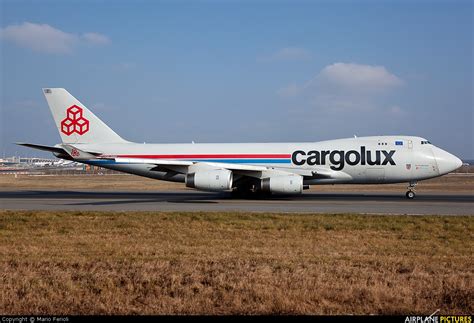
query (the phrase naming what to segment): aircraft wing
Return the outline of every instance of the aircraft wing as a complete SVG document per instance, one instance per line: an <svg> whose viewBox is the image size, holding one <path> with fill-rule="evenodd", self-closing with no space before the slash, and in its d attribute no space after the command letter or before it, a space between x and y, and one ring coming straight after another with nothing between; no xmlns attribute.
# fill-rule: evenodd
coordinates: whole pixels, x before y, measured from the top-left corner
<svg viewBox="0 0 474 323"><path fill-rule="evenodd" d="M209 169L225 169L230 170L239 175L260 178L275 175L275 173L286 174L297 174L309 178L339 178L347 176L346 173L329 169L323 168L299 169L282 167L272 167L255 165L239 164L220 162L206 162L179 160L154 159L134 158L124 158L117 157L113 158L106 158L115 160L116 163L133 164L141 164L154 165L157 170L166 170L166 169L183 174L187 173L189 167L201 167Z"/></svg>
<svg viewBox="0 0 474 323"><path fill-rule="evenodd" d="M220 168L225 168L231 170L239 170L260 171L267 170L268 167L261 166L257 166L241 164L235 164L215 162L201 162L182 160L151 159L131 158L114 158L116 162L122 163L143 164L150 164L167 166L189 166L197 164L203 164L207 165L211 167Z"/></svg>

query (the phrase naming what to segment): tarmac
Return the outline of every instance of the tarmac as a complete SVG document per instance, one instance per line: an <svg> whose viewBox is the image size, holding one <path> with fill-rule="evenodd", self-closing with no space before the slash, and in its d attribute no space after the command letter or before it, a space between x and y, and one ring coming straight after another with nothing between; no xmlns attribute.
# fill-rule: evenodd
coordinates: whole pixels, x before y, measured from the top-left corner
<svg viewBox="0 0 474 323"><path fill-rule="evenodd" d="M414 200L405 199L404 192L396 193L387 192L339 193L316 193L310 192L297 196L273 196L268 198L252 199L235 198L226 193L211 193L195 191L184 191L130 192L79 190L75 191L31 190L17 190L13 191L0 191L0 208L8 210L67 210L98 211L205 211L282 212L305 213L348 213L393 215L397 214L416 215L474 215L474 194L462 194L418 193Z"/></svg>

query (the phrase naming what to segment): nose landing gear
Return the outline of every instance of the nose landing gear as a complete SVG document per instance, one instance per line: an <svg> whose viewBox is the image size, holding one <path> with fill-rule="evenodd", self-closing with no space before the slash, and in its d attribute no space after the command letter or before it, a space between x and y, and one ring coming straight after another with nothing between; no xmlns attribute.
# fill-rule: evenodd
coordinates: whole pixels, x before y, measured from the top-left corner
<svg viewBox="0 0 474 323"><path fill-rule="evenodd" d="M416 195L415 192L415 187L417 183L418 182L410 182L408 188L407 187L408 191L406 193L406 197L409 199L414 199Z"/></svg>

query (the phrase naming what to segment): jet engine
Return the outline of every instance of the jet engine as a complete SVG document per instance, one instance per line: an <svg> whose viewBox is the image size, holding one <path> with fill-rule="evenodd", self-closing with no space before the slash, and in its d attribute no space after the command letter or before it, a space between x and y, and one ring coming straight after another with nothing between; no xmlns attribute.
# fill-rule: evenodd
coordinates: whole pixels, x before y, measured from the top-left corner
<svg viewBox="0 0 474 323"><path fill-rule="evenodd" d="M274 176L262 179L261 182L261 189L263 192L267 192L285 194L301 194L303 189L305 188L303 184L303 177L299 175L286 175L282 176Z"/></svg>
<svg viewBox="0 0 474 323"><path fill-rule="evenodd" d="M202 190L211 191L222 191L231 190L233 181L233 175L231 171L224 169L217 170L204 170L186 174L185 181L186 187L194 188Z"/></svg>

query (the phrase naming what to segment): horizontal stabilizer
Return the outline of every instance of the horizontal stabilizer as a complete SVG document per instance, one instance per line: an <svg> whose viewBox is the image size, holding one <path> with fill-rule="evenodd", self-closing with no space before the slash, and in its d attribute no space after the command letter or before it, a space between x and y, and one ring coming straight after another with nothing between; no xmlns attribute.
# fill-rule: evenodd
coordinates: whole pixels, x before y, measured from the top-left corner
<svg viewBox="0 0 474 323"><path fill-rule="evenodd" d="M63 148L59 147L42 145L28 143L24 143L18 142L17 145L19 145L35 149L52 152L54 153L63 154L67 153Z"/></svg>
<svg viewBox="0 0 474 323"><path fill-rule="evenodd" d="M82 160L86 160L96 158L96 156L102 154L97 152L86 152L76 148L71 145L64 144L56 146L50 146L18 142L17 145L23 146L40 150L47 151L54 153L57 157L62 158L69 159Z"/></svg>

